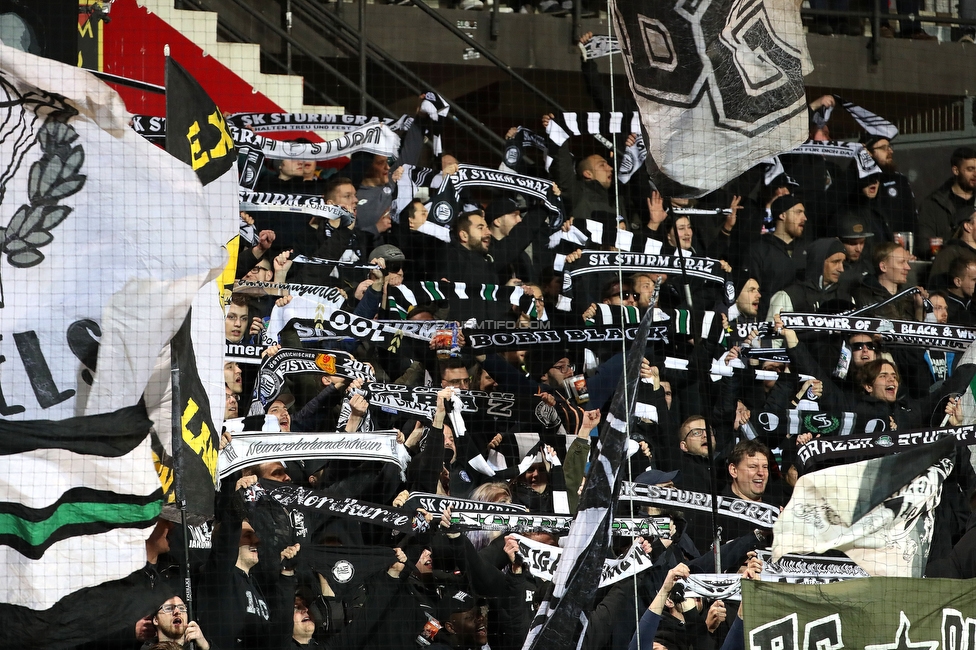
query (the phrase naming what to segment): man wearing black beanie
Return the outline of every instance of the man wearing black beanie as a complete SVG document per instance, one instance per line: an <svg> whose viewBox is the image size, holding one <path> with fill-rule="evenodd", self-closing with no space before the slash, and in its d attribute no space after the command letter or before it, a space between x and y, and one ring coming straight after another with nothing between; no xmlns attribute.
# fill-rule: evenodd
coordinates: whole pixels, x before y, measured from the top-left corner
<svg viewBox="0 0 976 650"><path fill-rule="evenodd" d="M749 266L759 283L759 289L762 295L759 313L764 314L768 308L771 297L791 284L801 275L805 265L805 252L800 239L803 235L807 219L804 207L796 195L783 195L771 203L770 210L775 226L775 232L763 236L758 244L751 252Z"/></svg>

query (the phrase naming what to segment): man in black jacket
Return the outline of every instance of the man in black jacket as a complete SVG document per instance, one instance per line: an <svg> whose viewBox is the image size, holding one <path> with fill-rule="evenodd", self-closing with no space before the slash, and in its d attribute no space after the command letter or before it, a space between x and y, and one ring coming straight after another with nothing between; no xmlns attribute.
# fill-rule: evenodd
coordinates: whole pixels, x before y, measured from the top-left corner
<svg viewBox="0 0 976 650"><path fill-rule="evenodd" d="M799 240L803 235L807 219L804 206L796 196L785 195L778 198L771 204L770 209L775 226L775 232L763 235L758 246L751 251L748 267L759 282L762 298L759 310L759 314L765 314L768 309L772 296L794 282L800 270L805 267L804 251Z"/></svg>
<svg viewBox="0 0 976 650"><path fill-rule="evenodd" d="M915 251L917 255L929 257L931 248L931 239L941 239L943 243L948 242L953 233L953 218L959 209L973 205L976 186L976 149L969 147L959 147L953 153L950 160L952 176L928 196L920 205L918 224L915 240Z"/></svg>

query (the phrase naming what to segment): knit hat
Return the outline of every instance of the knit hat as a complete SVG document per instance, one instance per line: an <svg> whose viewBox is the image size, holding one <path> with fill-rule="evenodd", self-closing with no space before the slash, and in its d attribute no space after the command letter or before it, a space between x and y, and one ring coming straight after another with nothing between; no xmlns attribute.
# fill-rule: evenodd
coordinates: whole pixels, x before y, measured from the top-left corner
<svg viewBox="0 0 976 650"><path fill-rule="evenodd" d="M771 216L774 221L782 214L786 212L795 206L801 204L802 202L797 196L790 194L792 195L784 195L779 197L773 201L770 207Z"/></svg>

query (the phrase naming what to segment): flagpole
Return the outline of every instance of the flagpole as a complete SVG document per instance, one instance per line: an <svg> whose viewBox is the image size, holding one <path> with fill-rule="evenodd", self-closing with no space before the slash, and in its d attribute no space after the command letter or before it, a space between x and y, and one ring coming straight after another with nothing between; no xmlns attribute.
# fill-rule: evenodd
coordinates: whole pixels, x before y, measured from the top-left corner
<svg viewBox="0 0 976 650"><path fill-rule="evenodd" d="M180 369L175 355L171 353L171 381L172 407L171 411L172 433L172 444L174 463L174 492L177 505L180 511L182 531L184 564L181 568L184 585L184 602L187 608L187 622L194 620L192 586L190 573L189 552L189 528L187 516L187 504L183 480L184 462L184 456L182 430L182 403L180 385ZM191 642L184 647L188 650L194 650L195 644ZM186 318L190 318L189 313Z"/></svg>

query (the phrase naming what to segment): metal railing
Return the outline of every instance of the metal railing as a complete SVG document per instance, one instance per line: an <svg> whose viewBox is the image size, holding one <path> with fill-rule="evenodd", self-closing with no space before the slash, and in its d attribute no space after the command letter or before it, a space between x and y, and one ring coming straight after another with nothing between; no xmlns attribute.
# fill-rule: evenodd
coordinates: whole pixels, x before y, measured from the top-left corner
<svg viewBox="0 0 976 650"><path fill-rule="evenodd" d="M343 19L340 12L328 11L311 0L291 0L293 5L312 27L320 27L337 38L332 44L343 49L350 55L359 54L361 46L365 56L375 64L382 66L413 94L418 95L429 90L435 90L434 86L419 76L395 57L367 38L362 38L360 31L352 26ZM451 108L452 114L458 119L458 123L470 130L469 135L500 157L504 151L505 140L457 103L445 98Z"/></svg>

